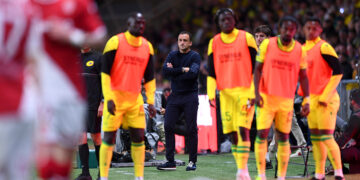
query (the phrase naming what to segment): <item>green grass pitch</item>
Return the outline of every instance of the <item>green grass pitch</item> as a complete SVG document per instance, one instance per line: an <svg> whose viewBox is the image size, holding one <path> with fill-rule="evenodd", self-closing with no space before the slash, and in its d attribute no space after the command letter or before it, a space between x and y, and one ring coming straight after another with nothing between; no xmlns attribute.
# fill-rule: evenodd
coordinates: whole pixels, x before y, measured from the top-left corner
<svg viewBox="0 0 360 180"><path fill-rule="evenodd" d="M224 154L198 155L197 170L195 171L185 171L186 166L178 166L176 171L160 171L155 168L157 167L145 167L144 179L151 180L220 180L234 180L236 173L236 166L232 154L228 153ZM115 180L119 179L124 180L134 180L133 171L133 167L128 168L110 168L109 175L109 180ZM302 157L298 157L296 158L290 158L289 164L287 172L287 176L301 176L304 171L304 163ZM251 152L248 162L248 167L251 178L255 180L257 172L256 169L255 156L253 152ZM311 153L309 156L308 171L311 178L311 173L315 171L314 163L313 158ZM266 171L266 176L270 179L274 179L275 169L275 163L274 159L272 160L274 168ZM176 155L175 158L183 161L188 162L188 155ZM93 179L96 179L98 171L97 169L90 169ZM74 169L73 174L74 178L81 173L81 169ZM161 160L165 159L164 155L158 155L157 159ZM327 166L329 163L327 160Z"/></svg>

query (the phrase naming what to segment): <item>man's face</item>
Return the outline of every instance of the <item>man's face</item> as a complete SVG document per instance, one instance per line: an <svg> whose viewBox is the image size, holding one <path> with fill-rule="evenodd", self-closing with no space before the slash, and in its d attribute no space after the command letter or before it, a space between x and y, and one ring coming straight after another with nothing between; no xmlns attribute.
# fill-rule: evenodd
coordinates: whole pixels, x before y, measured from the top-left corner
<svg viewBox="0 0 360 180"><path fill-rule="evenodd" d="M171 91L165 91L164 94L165 99L167 100L168 96L169 98L170 92Z"/></svg>
<svg viewBox="0 0 360 180"><path fill-rule="evenodd" d="M128 20L128 29L131 34L137 37L140 36L142 36L145 30L145 25L146 23L144 18L142 14L137 12L136 17L130 17Z"/></svg>
<svg viewBox="0 0 360 180"><path fill-rule="evenodd" d="M281 27L280 28L280 38L283 44L288 45L291 41L295 35L296 33L296 23L292 21L287 21L283 22Z"/></svg>
<svg viewBox="0 0 360 180"><path fill-rule="evenodd" d="M317 38L322 33L322 29L320 25L317 21L309 21L305 23L305 25L303 29L305 34L306 40L313 40Z"/></svg>
<svg viewBox="0 0 360 180"><path fill-rule="evenodd" d="M256 33L255 34L255 38L257 46L259 46L263 40L267 38L268 37L264 34L266 33L260 32Z"/></svg>
<svg viewBox="0 0 360 180"><path fill-rule="evenodd" d="M190 38L188 34L180 34L178 37L178 43L179 51L182 52L187 52L190 48L192 44L192 41L191 43Z"/></svg>
<svg viewBox="0 0 360 180"><path fill-rule="evenodd" d="M235 20L233 16L230 12L225 12L221 14L220 14L218 22L220 28L222 32L227 33L225 34L231 33L235 26Z"/></svg>

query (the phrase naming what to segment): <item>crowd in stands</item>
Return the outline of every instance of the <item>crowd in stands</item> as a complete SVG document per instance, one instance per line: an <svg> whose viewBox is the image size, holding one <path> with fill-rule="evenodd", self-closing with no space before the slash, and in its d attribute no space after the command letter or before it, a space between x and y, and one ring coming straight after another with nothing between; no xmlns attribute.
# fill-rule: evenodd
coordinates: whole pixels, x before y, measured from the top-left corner
<svg viewBox="0 0 360 180"><path fill-rule="evenodd" d="M308 16L314 15L318 17L322 20L323 32L321 37L327 41L335 48L342 66L344 74L343 79L355 79L357 72L356 64L358 63L360 54L360 0L354 0L267 0L263 1L253 0L233 1L235 0L199 0L192 1L190 5L172 10L171 13L161 17L161 26L155 27L148 26L146 36L154 45L157 57L156 68L157 89L162 89L169 86L169 82L162 77L161 68L166 57L169 52L177 48L177 34L183 30L190 31L193 35L193 49L199 52L202 57L202 61L200 77L200 93L206 92L206 77L207 73L206 68L207 49L210 38L219 32L214 22L213 18L217 9L224 7L229 7L234 9L238 17L237 27L252 33L257 26L264 24L270 25L275 35L278 34L277 22L285 15L290 15L295 16L299 23L299 32L294 38L303 44L305 40L302 28L304 19Z"/></svg>

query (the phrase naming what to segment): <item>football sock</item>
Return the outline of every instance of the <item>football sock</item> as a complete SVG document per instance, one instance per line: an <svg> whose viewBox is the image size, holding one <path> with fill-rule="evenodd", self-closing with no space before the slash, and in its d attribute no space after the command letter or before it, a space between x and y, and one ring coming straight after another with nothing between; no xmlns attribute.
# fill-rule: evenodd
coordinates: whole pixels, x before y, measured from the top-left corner
<svg viewBox="0 0 360 180"><path fill-rule="evenodd" d="M134 164L134 171L135 177L143 177L144 175L144 170L145 152L145 148L144 141L143 141L139 143L131 142L131 156L133 160Z"/></svg>
<svg viewBox="0 0 360 180"><path fill-rule="evenodd" d="M100 172L100 177L108 177L108 172L109 170L112 157L113 145L110 145L104 142L103 141L100 147L100 151L99 156L100 160L99 164Z"/></svg>
<svg viewBox="0 0 360 180"><path fill-rule="evenodd" d="M286 141L280 141L279 139L278 144L278 150L277 154L278 164L278 171L277 173L278 177L285 177L286 175L287 168L290 154L290 145L288 140Z"/></svg>
<svg viewBox="0 0 360 180"><path fill-rule="evenodd" d="M324 135L322 136L323 142L327 148L329 156L330 162L332 163L334 170L338 170L340 173L340 170L342 175L342 166L340 150L338 145L335 140L334 141L333 135Z"/></svg>
<svg viewBox="0 0 360 180"><path fill-rule="evenodd" d="M88 144L81 144L83 145L79 145L79 154L82 170L82 174L89 174L89 149Z"/></svg>
<svg viewBox="0 0 360 180"><path fill-rule="evenodd" d="M255 149L256 165L258 170L258 174L259 176L263 174L265 174L265 170L266 166L265 162L265 158L267 150L267 143L266 138L264 139L262 139L257 136L255 142Z"/></svg>
<svg viewBox="0 0 360 180"><path fill-rule="evenodd" d="M315 162L315 173L321 175L319 174L324 175L325 173L325 169L326 159L327 153L325 144L322 142L321 137L322 136L316 135L311 135L311 139L313 146L313 154Z"/></svg>
<svg viewBox="0 0 360 180"><path fill-rule="evenodd" d="M250 149L250 142L248 141L243 141L240 139L238 140L237 153L237 158L239 159L238 161L239 163L237 165L238 169L244 169L248 166L247 165Z"/></svg>
<svg viewBox="0 0 360 180"><path fill-rule="evenodd" d="M239 158L236 156L238 155L237 152L237 145L232 144L231 147L231 151L235 161L237 167L239 170L239 163L240 165Z"/></svg>
<svg viewBox="0 0 360 180"><path fill-rule="evenodd" d="M99 155L100 149L100 145L95 145L95 153L98 164L99 167Z"/></svg>

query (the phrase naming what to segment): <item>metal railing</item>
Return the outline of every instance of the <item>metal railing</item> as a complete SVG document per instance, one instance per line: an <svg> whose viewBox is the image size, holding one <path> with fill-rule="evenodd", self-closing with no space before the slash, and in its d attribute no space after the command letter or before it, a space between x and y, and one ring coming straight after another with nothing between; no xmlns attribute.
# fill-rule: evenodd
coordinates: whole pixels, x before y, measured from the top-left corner
<svg viewBox="0 0 360 180"><path fill-rule="evenodd" d="M351 113L349 99L350 91L356 88L359 88L359 80L342 80L339 84L337 88L340 98L340 105L339 110L337 115L346 121L348 121L349 118Z"/></svg>

